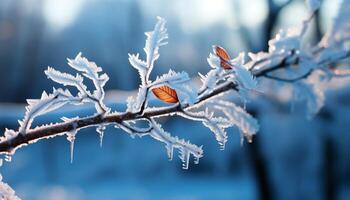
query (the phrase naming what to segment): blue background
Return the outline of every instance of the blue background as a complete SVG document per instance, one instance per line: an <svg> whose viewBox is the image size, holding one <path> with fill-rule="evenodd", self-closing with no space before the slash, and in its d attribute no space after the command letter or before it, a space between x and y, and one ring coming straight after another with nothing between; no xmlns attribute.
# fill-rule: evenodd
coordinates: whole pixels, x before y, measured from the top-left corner
<svg viewBox="0 0 350 200"><path fill-rule="evenodd" d="M92 127L79 132L75 143L74 162L70 163L70 146L65 137L44 140L18 150L9 163L5 163L1 170L4 180L13 187L21 198L46 200L83 199L191 200L274 199L337 199L344 200L350 198L350 161L349 157L350 129L350 97L349 78L331 82L332 88L326 92L327 99L325 106L313 120L306 120L303 102L297 103L294 111L290 112L290 103L280 98L258 97L248 104L247 109L260 121L261 129L252 144L245 143L241 146L239 132L233 128L228 130L229 140L224 151L220 151L213 134L199 123L176 117L161 119L165 129L173 134L199 145L204 145L204 156L198 165L191 163L189 171L181 169L181 160L174 156L174 160L169 162L163 145L148 137L133 139L122 131L111 126L106 130L102 148L100 148L98 135ZM167 72L171 68L177 71L185 70L193 77L199 72L206 73L209 69L206 59L213 44L224 46L234 58L240 51L266 51L268 39L280 29L298 25L308 13L303 1L267 0L232 1L226 0L163 1L159 0L122 0L118 1L106 0L1 0L0 8L0 128L18 128L17 120L23 117L26 98L39 98L43 90L50 91L56 85L46 78L43 72L49 65L63 71L73 72L66 63L66 57L73 58L80 52L89 59L96 62L111 77L106 86L107 92L106 103L114 109L121 111L125 108L126 97L134 92L139 84L139 75L128 63L128 53L139 53L143 56L144 32L152 30L158 15L168 20L169 45L160 48L160 56L151 77ZM309 42L314 45L330 25L340 1L325 0L307 36ZM35 123L40 124L58 120L63 117L85 116L94 113L91 105L81 108L69 107L37 119ZM232 100L240 103L238 98Z"/></svg>

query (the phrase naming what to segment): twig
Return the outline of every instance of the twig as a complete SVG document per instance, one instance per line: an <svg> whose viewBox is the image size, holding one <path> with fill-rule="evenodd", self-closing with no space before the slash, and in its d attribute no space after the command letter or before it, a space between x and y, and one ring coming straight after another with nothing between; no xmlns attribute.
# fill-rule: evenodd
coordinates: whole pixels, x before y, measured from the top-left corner
<svg viewBox="0 0 350 200"><path fill-rule="evenodd" d="M238 91L238 86L232 82L224 82L211 92L201 96L195 104L191 106L187 104L183 105L179 104L175 106L171 106L157 109L158 110L150 109L141 109L143 112L129 112L114 114L116 113L106 114L105 116L99 115L92 116L80 119L73 122L66 122L58 123L53 125L40 127L29 130L25 135L18 134L18 135L8 140L0 142L0 154L9 154L18 148L24 145L29 144L48 137L52 137L64 134L66 132L72 131L74 128L79 129L104 123L109 124L120 124L124 121L128 121L138 119L144 119L146 120L152 117L160 117L180 111L185 109L189 109L198 105L211 98L215 97L231 90ZM289 67L290 64L286 63L286 59L284 59L275 66L261 70L253 71L254 76L258 78L263 77L271 78L279 81L290 82L294 82L307 77L312 73L312 70L302 76L295 79L285 79L277 77L273 77L268 75L270 72L284 68ZM334 61L329 60L321 62L322 64L333 63ZM338 58L341 59L347 58L350 54L347 54Z"/></svg>
<svg viewBox="0 0 350 200"><path fill-rule="evenodd" d="M264 75L264 77L275 80L285 82L295 82L299 80L301 80L309 76L313 71L314 70L309 70L308 72L303 75L296 78L290 79L283 78L274 76L267 74Z"/></svg>

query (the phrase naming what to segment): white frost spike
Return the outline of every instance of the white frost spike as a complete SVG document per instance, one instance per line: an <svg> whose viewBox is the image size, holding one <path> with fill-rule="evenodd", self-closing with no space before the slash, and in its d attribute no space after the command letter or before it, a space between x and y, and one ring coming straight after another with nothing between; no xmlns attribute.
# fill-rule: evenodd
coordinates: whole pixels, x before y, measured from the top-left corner
<svg viewBox="0 0 350 200"><path fill-rule="evenodd" d="M74 154L74 144L76 136L77 130L78 132L77 127L78 125L75 121L79 119L79 117L71 118L62 117L61 119L65 122L70 123L72 123L73 129L70 131L66 133L67 137L67 139L70 143L70 160L71 164L73 162Z"/></svg>
<svg viewBox="0 0 350 200"><path fill-rule="evenodd" d="M221 118L212 117L214 116L214 112L209 112L208 108L207 107L205 111L197 112L191 112L187 111L183 112L178 112L177 114L191 120L198 121L202 121L203 125L210 129L214 134L216 139L218 142L222 151L225 147L225 143L227 142L227 134L225 130L225 128L229 126L228 121L220 117Z"/></svg>
<svg viewBox="0 0 350 200"><path fill-rule="evenodd" d="M155 120L151 119L152 126L153 128L149 134L149 135L155 139L164 143L165 143L169 159L171 160L173 156L173 149L175 148L179 149L180 155L180 157L183 162L183 167L184 169L188 169L188 162L190 155L194 155L196 163L198 163L198 159L202 157L203 156L203 152L202 147L199 147L184 140L177 137L172 136L167 132L162 129L161 125L156 122Z"/></svg>
<svg viewBox="0 0 350 200"><path fill-rule="evenodd" d="M83 75L90 79L98 79L98 72L102 72L102 68L98 67L96 64L96 63L88 61L85 57L82 57L82 53L81 52L74 58L76 59L67 59L68 61L68 65L80 72L83 72Z"/></svg>
<svg viewBox="0 0 350 200"><path fill-rule="evenodd" d="M146 79L148 82L150 74L153 68L154 62L155 61L159 58L159 55L158 51L160 46L167 44L167 42L165 41L168 37L167 30L165 26L166 21L162 18L161 17L157 17L157 22L152 32L146 32L145 35L147 36L146 43L144 49L145 52L147 56L146 62L148 68L146 76Z"/></svg>
<svg viewBox="0 0 350 200"><path fill-rule="evenodd" d="M173 152L174 148L172 144L167 144L166 147L169 160L172 160L173 158Z"/></svg>
<svg viewBox="0 0 350 200"><path fill-rule="evenodd" d="M160 76L157 76L156 80L151 83L150 86L152 86L164 84L168 83L171 84L178 84L186 82L190 80L190 79L187 73L183 71L181 72L176 72L170 69L167 73Z"/></svg>
<svg viewBox="0 0 350 200"><path fill-rule="evenodd" d="M222 111L229 120L231 124L238 127L242 134L250 143L252 140L253 135L255 135L259 129L259 125L256 119L254 118L248 113L245 110L231 102L221 100L219 101L215 101L215 104L213 103L215 109Z"/></svg>
<svg viewBox="0 0 350 200"><path fill-rule="evenodd" d="M180 154L179 156L182 161L182 165L183 169L188 169L189 167L190 152L185 149L180 149Z"/></svg>
<svg viewBox="0 0 350 200"><path fill-rule="evenodd" d="M74 144L75 140L76 130L74 130L72 131L67 133L67 139L70 143L70 162L73 163L74 155Z"/></svg>
<svg viewBox="0 0 350 200"><path fill-rule="evenodd" d="M106 128L107 127L103 124L100 124L96 129L97 133L99 134L100 142L100 147L102 147L103 143L104 132Z"/></svg>
<svg viewBox="0 0 350 200"><path fill-rule="evenodd" d="M319 8L321 4L319 0L306 0L307 5L311 12L314 12L319 9Z"/></svg>
<svg viewBox="0 0 350 200"><path fill-rule="evenodd" d="M220 149L223 150L225 149L225 145L227 141L227 134L224 128L219 125L213 121L209 120L203 121L203 124L211 130L215 135L215 137L218 142L220 146Z"/></svg>
<svg viewBox="0 0 350 200"><path fill-rule="evenodd" d="M148 69L147 67L147 63L139 58L139 54L133 55L135 54L128 54L129 56L129 61L132 66L136 69L138 70L140 78L142 82L142 85L146 85L146 74Z"/></svg>

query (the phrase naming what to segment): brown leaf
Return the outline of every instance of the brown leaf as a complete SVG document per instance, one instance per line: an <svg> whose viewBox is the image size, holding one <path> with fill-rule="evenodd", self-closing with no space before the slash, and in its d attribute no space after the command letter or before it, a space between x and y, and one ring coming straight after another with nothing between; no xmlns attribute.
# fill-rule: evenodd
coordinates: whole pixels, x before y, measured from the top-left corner
<svg viewBox="0 0 350 200"><path fill-rule="evenodd" d="M214 46L214 51L216 55L220 58L220 63L221 67L225 69L226 70L232 69L232 65L230 63L231 58L230 57L226 50L222 47L218 46Z"/></svg>
<svg viewBox="0 0 350 200"><path fill-rule="evenodd" d="M177 94L175 90L167 86L159 86L161 87L153 88L152 91L157 98L164 102L169 103L175 103L179 102L179 100Z"/></svg>

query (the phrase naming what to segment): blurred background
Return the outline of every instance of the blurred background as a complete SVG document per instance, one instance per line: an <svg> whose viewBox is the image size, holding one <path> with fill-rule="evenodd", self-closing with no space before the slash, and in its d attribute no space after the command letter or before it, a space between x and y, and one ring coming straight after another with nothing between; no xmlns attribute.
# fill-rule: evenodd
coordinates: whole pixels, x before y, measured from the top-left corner
<svg viewBox="0 0 350 200"><path fill-rule="evenodd" d="M163 145L148 138L131 138L126 134L112 127L107 128L102 148L100 148L98 135L93 127L79 132L75 143L74 162L70 163L69 142L63 137L45 140L21 149L0 169L6 183L12 186L22 199L57 200L75 199L108 200L131 199L140 200L177 200L288 199L350 199L350 161L349 157L350 129L350 97L349 78L331 82L331 87L326 93L326 105L313 120L306 120L303 110L303 103L297 104L294 111L290 112L290 105L281 98L258 98L246 107L261 122L261 129L253 143L240 146L240 135L236 129L229 129L229 140L224 151L220 151L210 131L198 123L184 120L180 118L163 119L164 128L171 133L190 140L195 144L204 145L204 156L198 165L191 164L189 170L181 170L180 158L169 162ZM157 62L152 77L165 72L171 68L177 71L185 70L193 77L199 72L206 73L209 68L206 59L213 44L222 45L235 57L240 51L255 52L268 50L268 41L279 29L298 25L307 16L308 12L303 0L176 0L170 1L150 0L0 0L0 128L18 128L17 120L23 117L26 98L39 98L43 90L49 91L58 86L47 79L43 72L49 65L63 71L71 72L65 58L73 58L80 52L90 60L95 61L111 77L106 86L108 92L106 102L116 110L125 110L125 98L136 90L140 82L137 73L128 63L128 53L143 53L145 38L144 32L152 30L158 15L167 19L169 45L160 48L160 58ZM315 44L330 26L341 0L324 0L308 34L309 44ZM90 106L81 108L69 107L44 117L39 117L36 123L40 124L57 120L61 117L85 116L94 112Z"/></svg>

